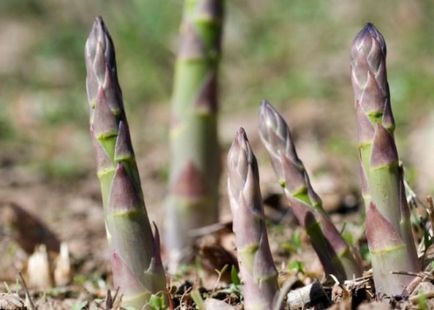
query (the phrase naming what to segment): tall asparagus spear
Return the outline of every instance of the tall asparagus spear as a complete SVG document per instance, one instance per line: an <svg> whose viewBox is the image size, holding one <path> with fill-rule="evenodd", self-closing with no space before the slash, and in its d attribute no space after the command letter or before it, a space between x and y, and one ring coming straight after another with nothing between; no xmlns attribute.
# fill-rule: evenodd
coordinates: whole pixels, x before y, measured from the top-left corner
<svg viewBox="0 0 434 310"><path fill-rule="evenodd" d="M131 306L140 310L146 305L151 294L165 293L165 275L160 256L158 230L153 234L146 211L141 187L122 99L122 94L117 78L115 54L113 42L101 17L97 17L87 40L85 50L85 56L87 71L86 85L90 110L90 129L96 153L97 163L97 174L100 182L104 208L107 238L110 246L114 283L120 290L123 295L123 306Z"/></svg>
<svg viewBox="0 0 434 310"><path fill-rule="evenodd" d="M340 280L350 279L361 274L361 264L352 249L344 240L323 209L321 200L312 187L307 173L302 162L298 156L288 127L282 116L267 101L263 101L260 110L260 137L270 156L273 167L290 205L298 221L306 230L313 246L327 274L333 274Z"/></svg>
<svg viewBox="0 0 434 310"><path fill-rule="evenodd" d="M391 107L390 96L386 70L386 46L383 36L372 24L368 23L355 38L352 47L352 80L357 120L362 182L364 188L363 193L366 209L366 233L371 254L375 285L377 292L393 295L401 294L412 278L405 275L392 274L392 272L407 271L416 272L420 269L410 223L408 206L406 202L403 186L403 176L399 166L398 155L393 134L395 125Z"/></svg>
<svg viewBox="0 0 434 310"><path fill-rule="evenodd" d="M241 277L244 283L243 293L244 299L244 305L246 309L271 309L274 296L278 290L277 277L277 271L274 264L269 246L263 211L259 182L259 173L256 159L251 149L244 128L239 128L228 154L227 164L228 168L228 192L233 218L233 229L235 234Z"/></svg>
<svg viewBox="0 0 434 310"><path fill-rule="evenodd" d="M170 137L171 160L169 194L166 216L166 245L169 252L169 270L174 271L180 262L188 261L192 254L192 243L191 230L214 223L218 221L218 196L220 169L220 157L217 132L218 85L218 65L220 57L224 0L185 0L185 5L181 33L181 44L176 63L172 104L172 123Z"/></svg>

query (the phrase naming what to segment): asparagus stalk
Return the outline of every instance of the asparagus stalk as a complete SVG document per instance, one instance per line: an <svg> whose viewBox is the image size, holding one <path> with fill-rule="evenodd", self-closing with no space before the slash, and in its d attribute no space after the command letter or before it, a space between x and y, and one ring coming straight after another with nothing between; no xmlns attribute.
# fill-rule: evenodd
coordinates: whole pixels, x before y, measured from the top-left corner
<svg viewBox="0 0 434 310"><path fill-rule="evenodd" d="M165 292L165 275L160 256L158 231L155 226L154 236L149 222L146 210L138 172L123 104L121 89L117 79L115 53L113 43L109 33L101 17L97 17L87 40L85 50L85 56L87 71L86 85L90 110L90 130L96 152L97 164L97 174L100 182L104 208L106 231L111 252L114 286L119 287L123 297L123 305L141 309L146 305L151 295Z"/></svg>
<svg viewBox="0 0 434 310"><path fill-rule="evenodd" d="M290 130L282 116L267 101L263 101L260 110L260 137L270 156L273 167L290 205L298 221L305 229L326 273L335 275L340 280L350 279L361 274L361 267L360 262L353 250L344 240L323 209L321 200L312 187L307 173L302 162L298 156L292 139Z"/></svg>
<svg viewBox="0 0 434 310"><path fill-rule="evenodd" d="M277 277L277 271L274 264L269 246L267 233L265 225L259 182L259 173L256 159L251 149L244 128L239 128L228 154L227 164L228 168L228 191L233 219L233 229L235 234L241 277L244 283L243 292L245 309L271 309L274 296L278 290Z"/></svg>
<svg viewBox="0 0 434 310"><path fill-rule="evenodd" d="M218 221L218 195L220 170L220 158L217 129L218 87L218 65L220 57L224 0L186 0L181 31L181 44L176 62L172 103L172 122L170 136L170 148L171 152L169 196L167 204L166 221L166 245L169 252L169 271L175 271L180 262L188 262L192 255L192 245L194 241L191 230L214 223Z"/></svg>
<svg viewBox="0 0 434 310"><path fill-rule="evenodd" d="M362 183L364 188L363 193L366 209L366 233L371 254L374 279L377 292L392 295L402 294L405 288L413 278L405 275L392 274L392 272L406 271L415 272L420 270L413 236L410 223L410 216L403 186L403 175L399 165L398 155L393 135L395 126L391 106L389 89L386 70L386 46L383 36L372 24L368 23L355 38L352 47L352 80L357 121Z"/></svg>

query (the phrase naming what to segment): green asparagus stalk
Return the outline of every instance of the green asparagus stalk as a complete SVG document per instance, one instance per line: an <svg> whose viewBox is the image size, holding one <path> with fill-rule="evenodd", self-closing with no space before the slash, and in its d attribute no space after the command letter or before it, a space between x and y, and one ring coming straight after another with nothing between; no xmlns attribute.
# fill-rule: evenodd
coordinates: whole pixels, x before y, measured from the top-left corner
<svg viewBox="0 0 434 310"><path fill-rule="evenodd" d="M265 223L259 183L259 173L256 159L251 149L244 128L239 128L228 154L227 164L228 168L228 192L233 218L233 229L235 234L241 277L244 283L243 292L245 309L271 309L274 296L278 290L277 277L277 271L275 267L269 246Z"/></svg>
<svg viewBox="0 0 434 310"><path fill-rule="evenodd" d="M192 256L192 247L194 240L192 236L192 230L214 223L218 221L218 198L219 180L221 167L217 130L218 86L218 66L220 57L224 0L185 0L185 5L181 33L181 43L176 62L172 103L172 122L170 136L170 147L171 153L169 195L166 216L166 246L169 253L169 271L175 271L180 262L188 262Z"/></svg>
<svg viewBox="0 0 434 310"><path fill-rule="evenodd" d="M263 101L260 110L260 137L270 156L273 167L290 205L298 221L305 229L326 273L335 275L340 280L350 279L361 274L361 266L360 261L352 249L344 240L323 209L321 200L312 187L307 173L302 162L298 157L289 128L281 115L267 101Z"/></svg>
<svg viewBox="0 0 434 310"><path fill-rule="evenodd" d="M85 56L87 71L86 85L90 110L90 129L96 153L97 163L97 174L100 182L103 201L107 236L111 252L114 286L119 287L123 297L122 305L142 309L146 305L151 295L159 293L165 295L166 285L165 275L160 256L158 232L156 228L153 234L146 211L138 172L123 104L122 95L116 72L116 63L113 42L101 17L97 17L87 40L85 50Z"/></svg>
<svg viewBox="0 0 434 310"><path fill-rule="evenodd" d="M420 268L410 223L410 215L405 197L403 178L393 134L395 125L391 107L390 96L386 70L386 46L383 36L372 24L368 23L355 38L352 47L352 80L358 127L358 135L363 193L366 209L366 233L371 254L374 279L377 292L392 295L402 294L412 277L400 274L393 274L393 272L418 272Z"/></svg>

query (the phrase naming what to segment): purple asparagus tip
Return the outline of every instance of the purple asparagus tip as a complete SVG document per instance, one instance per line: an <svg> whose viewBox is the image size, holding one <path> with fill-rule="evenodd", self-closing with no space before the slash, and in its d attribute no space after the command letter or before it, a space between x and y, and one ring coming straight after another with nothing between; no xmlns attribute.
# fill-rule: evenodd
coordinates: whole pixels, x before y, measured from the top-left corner
<svg viewBox="0 0 434 310"><path fill-rule="evenodd" d="M99 97L103 96L109 106L114 113L118 113L121 108L122 95L117 76L115 51L113 42L109 32L100 16L98 16L95 20L85 45L85 56L87 71L87 85L88 101L92 102Z"/></svg>
<svg viewBox="0 0 434 310"><path fill-rule="evenodd" d="M385 58L387 50L384 38L377 28L370 22L365 25L365 27L358 33L353 42L353 48L352 53L364 52L381 52ZM378 47L378 49L374 50L374 47Z"/></svg>
<svg viewBox="0 0 434 310"><path fill-rule="evenodd" d="M98 55L98 53L102 53L106 58L106 60L114 61L114 52L113 43L110 35L101 16L97 16L94 22L90 33L86 42L85 53L91 60L95 60Z"/></svg>
<svg viewBox="0 0 434 310"><path fill-rule="evenodd" d="M257 166L256 161L250 147L248 140L247 135L244 128L240 127L237 132L232 144L228 157L228 165L235 168L233 169L238 172L238 177L241 177L242 181L245 182L247 178L250 166L253 168L253 172L257 175Z"/></svg>

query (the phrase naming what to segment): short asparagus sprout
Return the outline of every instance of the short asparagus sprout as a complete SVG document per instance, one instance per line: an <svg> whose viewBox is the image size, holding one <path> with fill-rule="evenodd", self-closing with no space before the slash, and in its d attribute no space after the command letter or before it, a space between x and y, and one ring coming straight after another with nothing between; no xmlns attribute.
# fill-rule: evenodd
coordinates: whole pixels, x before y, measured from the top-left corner
<svg viewBox="0 0 434 310"><path fill-rule="evenodd" d="M254 309L272 309L273 298L278 290L277 273L270 250L265 223L259 183L259 173L256 159L251 149L244 129L240 128L237 133L228 154L227 166L228 170L228 191L233 219L233 229L235 234L241 278L244 284L243 291L244 305L247 310Z"/></svg>
<svg viewBox="0 0 434 310"><path fill-rule="evenodd" d="M323 209L321 200L312 187L307 173L302 162L297 154L289 128L284 119L269 102L263 100L260 110L260 121L259 130L261 139L270 156L273 167L290 205L299 223L304 227L317 254L327 274L332 274L340 280L350 279L361 274L361 264L358 256L342 237Z"/></svg>
<svg viewBox="0 0 434 310"><path fill-rule="evenodd" d="M399 165L398 155L393 135L395 124L392 112L386 69L386 45L383 36L372 24L368 23L355 38L352 47L352 58L351 73L358 127L358 134L361 168L362 187L366 210L366 232L371 256L376 292L391 295L401 295L413 277L392 272L418 272L420 268L410 223L410 214L405 197L402 171Z"/></svg>
<svg viewBox="0 0 434 310"><path fill-rule="evenodd" d="M96 153L97 163L97 174L100 182L103 201L107 236L110 247L114 282L115 286L120 288L123 297L122 301L123 305L141 309L147 304L152 294L161 294L165 295L166 283L165 275L160 256L159 239L158 231L156 227L153 234L146 211L138 172L123 104L122 95L116 72L116 63L113 42L101 17L97 17L87 40L85 50L85 56L87 71L86 85L90 110L90 129Z"/></svg>

